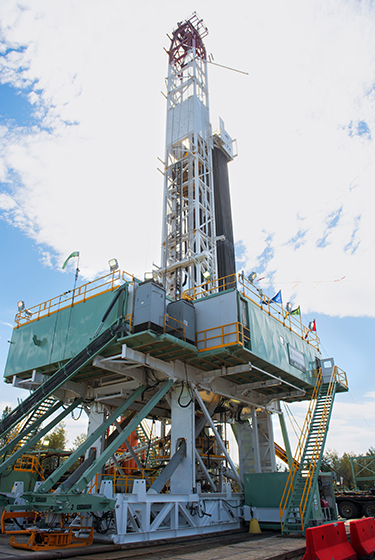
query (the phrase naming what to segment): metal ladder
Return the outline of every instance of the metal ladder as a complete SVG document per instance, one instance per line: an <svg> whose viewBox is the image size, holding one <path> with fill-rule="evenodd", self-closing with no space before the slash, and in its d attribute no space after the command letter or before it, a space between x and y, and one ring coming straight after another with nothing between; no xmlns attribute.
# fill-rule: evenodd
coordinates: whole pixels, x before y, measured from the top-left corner
<svg viewBox="0 0 375 560"><path fill-rule="evenodd" d="M330 382L323 382L321 369L319 370L312 397L298 444L293 466L290 471L280 505L280 515L282 531L284 534L295 533L304 533L311 515L313 500L313 490L317 482L332 411L337 382L337 368L334 366Z"/></svg>

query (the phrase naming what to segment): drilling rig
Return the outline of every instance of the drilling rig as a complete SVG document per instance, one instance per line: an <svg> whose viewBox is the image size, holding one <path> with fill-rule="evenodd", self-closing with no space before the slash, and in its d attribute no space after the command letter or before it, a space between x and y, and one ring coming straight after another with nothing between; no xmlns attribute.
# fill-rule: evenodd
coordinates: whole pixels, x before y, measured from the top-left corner
<svg viewBox="0 0 375 560"><path fill-rule="evenodd" d="M316 333L257 288L252 275L236 274L227 164L236 156L235 144L220 120L219 130L213 134L210 124L206 51L203 40L209 32L197 14L179 23L172 34L168 57L167 115L161 267L146 281L120 270L115 263L110 274L26 310L21 309L16 318L4 376L6 382L31 392L1 423L1 431L8 439L1 451L2 530L16 532L15 522L30 533L29 550L48 549L58 537L61 546L86 546L94 538L118 544L239 529L254 514L263 525L282 527L283 532L303 532L308 525L335 519L334 501L322 507L318 493L325 483L328 502L329 485L318 477L335 394L348 389L346 375L330 358L323 358ZM81 410L88 415L87 439L47 477L39 477L33 488L26 487L27 459L36 443L70 413ZM296 453L293 459L280 402L309 400L309 410ZM277 472L272 419L279 417L289 472ZM230 435L238 449L239 469L228 446ZM7 480L12 482L12 488L4 488Z"/></svg>

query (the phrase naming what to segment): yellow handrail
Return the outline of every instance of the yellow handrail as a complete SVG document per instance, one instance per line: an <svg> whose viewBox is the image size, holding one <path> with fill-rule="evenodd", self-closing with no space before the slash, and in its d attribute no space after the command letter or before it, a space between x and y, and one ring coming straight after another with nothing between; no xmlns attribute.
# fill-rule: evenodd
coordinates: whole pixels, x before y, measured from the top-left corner
<svg viewBox="0 0 375 560"><path fill-rule="evenodd" d="M26 472L37 473L44 482L45 479L44 474L44 470L39 461L38 457L33 455L29 455L25 454L20 457L15 463L13 468L15 471Z"/></svg>
<svg viewBox="0 0 375 560"><path fill-rule="evenodd" d="M236 274L232 274L218 279L209 280L195 287L185 290L182 295L182 298L188 300L193 301L201 297L206 297L210 295L218 293L229 289L236 288L237 284L236 278Z"/></svg>
<svg viewBox="0 0 375 560"><path fill-rule="evenodd" d="M267 296L259 291L243 274L238 274L239 289L242 295L257 306L261 310L274 318L286 328L299 336L305 341L319 351L320 340L315 331L312 331L302 323L301 319L296 319L297 316L293 316L279 304L273 301Z"/></svg>
<svg viewBox="0 0 375 560"><path fill-rule="evenodd" d="M293 492L293 482L298 470L298 466L301 462L302 457L306 441L313 416L316 404L319 388L322 382L322 375L321 370L319 370L313 392L312 396L301 432L301 434L297 446L296 453L294 458L293 465L290 469L288 477L280 503L279 507L281 526L281 530L283 530L283 519L284 513L289 501L290 493Z"/></svg>
<svg viewBox="0 0 375 560"><path fill-rule="evenodd" d="M16 314L15 319L16 324L15 328L19 328L22 324L33 322L41 318L63 310L102 294L112 291L118 288L121 281L128 282L134 282L135 277L124 271L117 270L103 276L44 302ZM128 276L132 279L130 281L125 278Z"/></svg>
<svg viewBox="0 0 375 560"><path fill-rule="evenodd" d="M243 345L245 340L250 340L249 336L244 333L244 329L242 324L238 322L231 323L213 327L200 331L196 332L196 341L198 352L206 351L233 345ZM218 341L215 343L212 341Z"/></svg>
<svg viewBox="0 0 375 560"><path fill-rule="evenodd" d="M173 331L177 332L181 332L183 335L183 340L186 341L186 324L166 314L165 313L164 320L164 333L166 333L168 328ZM178 323L178 325L174 326L172 326L168 320L172 320L173 323Z"/></svg>
<svg viewBox="0 0 375 560"><path fill-rule="evenodd" d="M316 465L320 456L321 444L326 432L326 425L328 417L329 416L332 402L336 380L336 372L333 370L324 404L324 406L313 451L308 471L307 471L305 484L301 498L300 505L300 512L301 528L303 531L303 518L307 504L309 493L311 490Z"/></svg>

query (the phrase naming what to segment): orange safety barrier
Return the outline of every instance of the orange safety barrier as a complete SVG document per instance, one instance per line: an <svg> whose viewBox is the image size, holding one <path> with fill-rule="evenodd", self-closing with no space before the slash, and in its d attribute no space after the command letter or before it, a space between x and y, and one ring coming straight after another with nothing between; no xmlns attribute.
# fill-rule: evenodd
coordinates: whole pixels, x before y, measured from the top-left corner
<svg viewBox="0 0 375 560"><path fill-rule="evenodd" d="M359 559L367 559L375 557L375 521L374 517L369 517L350 522L350 538L351 544L357 554Z"/></svg>
<svg viewBox="0 0 375 560"><path fill-rule="evenodd" d="M306 529L306 552L302 560L357 560L357 554L347 539L344 522L337 522Z"/></svg>

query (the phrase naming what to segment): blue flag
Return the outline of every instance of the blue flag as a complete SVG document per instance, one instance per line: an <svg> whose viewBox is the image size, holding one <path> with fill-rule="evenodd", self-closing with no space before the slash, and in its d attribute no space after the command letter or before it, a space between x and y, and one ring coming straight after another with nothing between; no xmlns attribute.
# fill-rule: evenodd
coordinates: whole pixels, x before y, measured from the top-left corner
<svg viewBox="0 0 375 560"><path fill-rule="evenodd" d="M281 290L279 290L275 296L269 301L271 302L280 303L281 305L282 301Z"/></svg>

